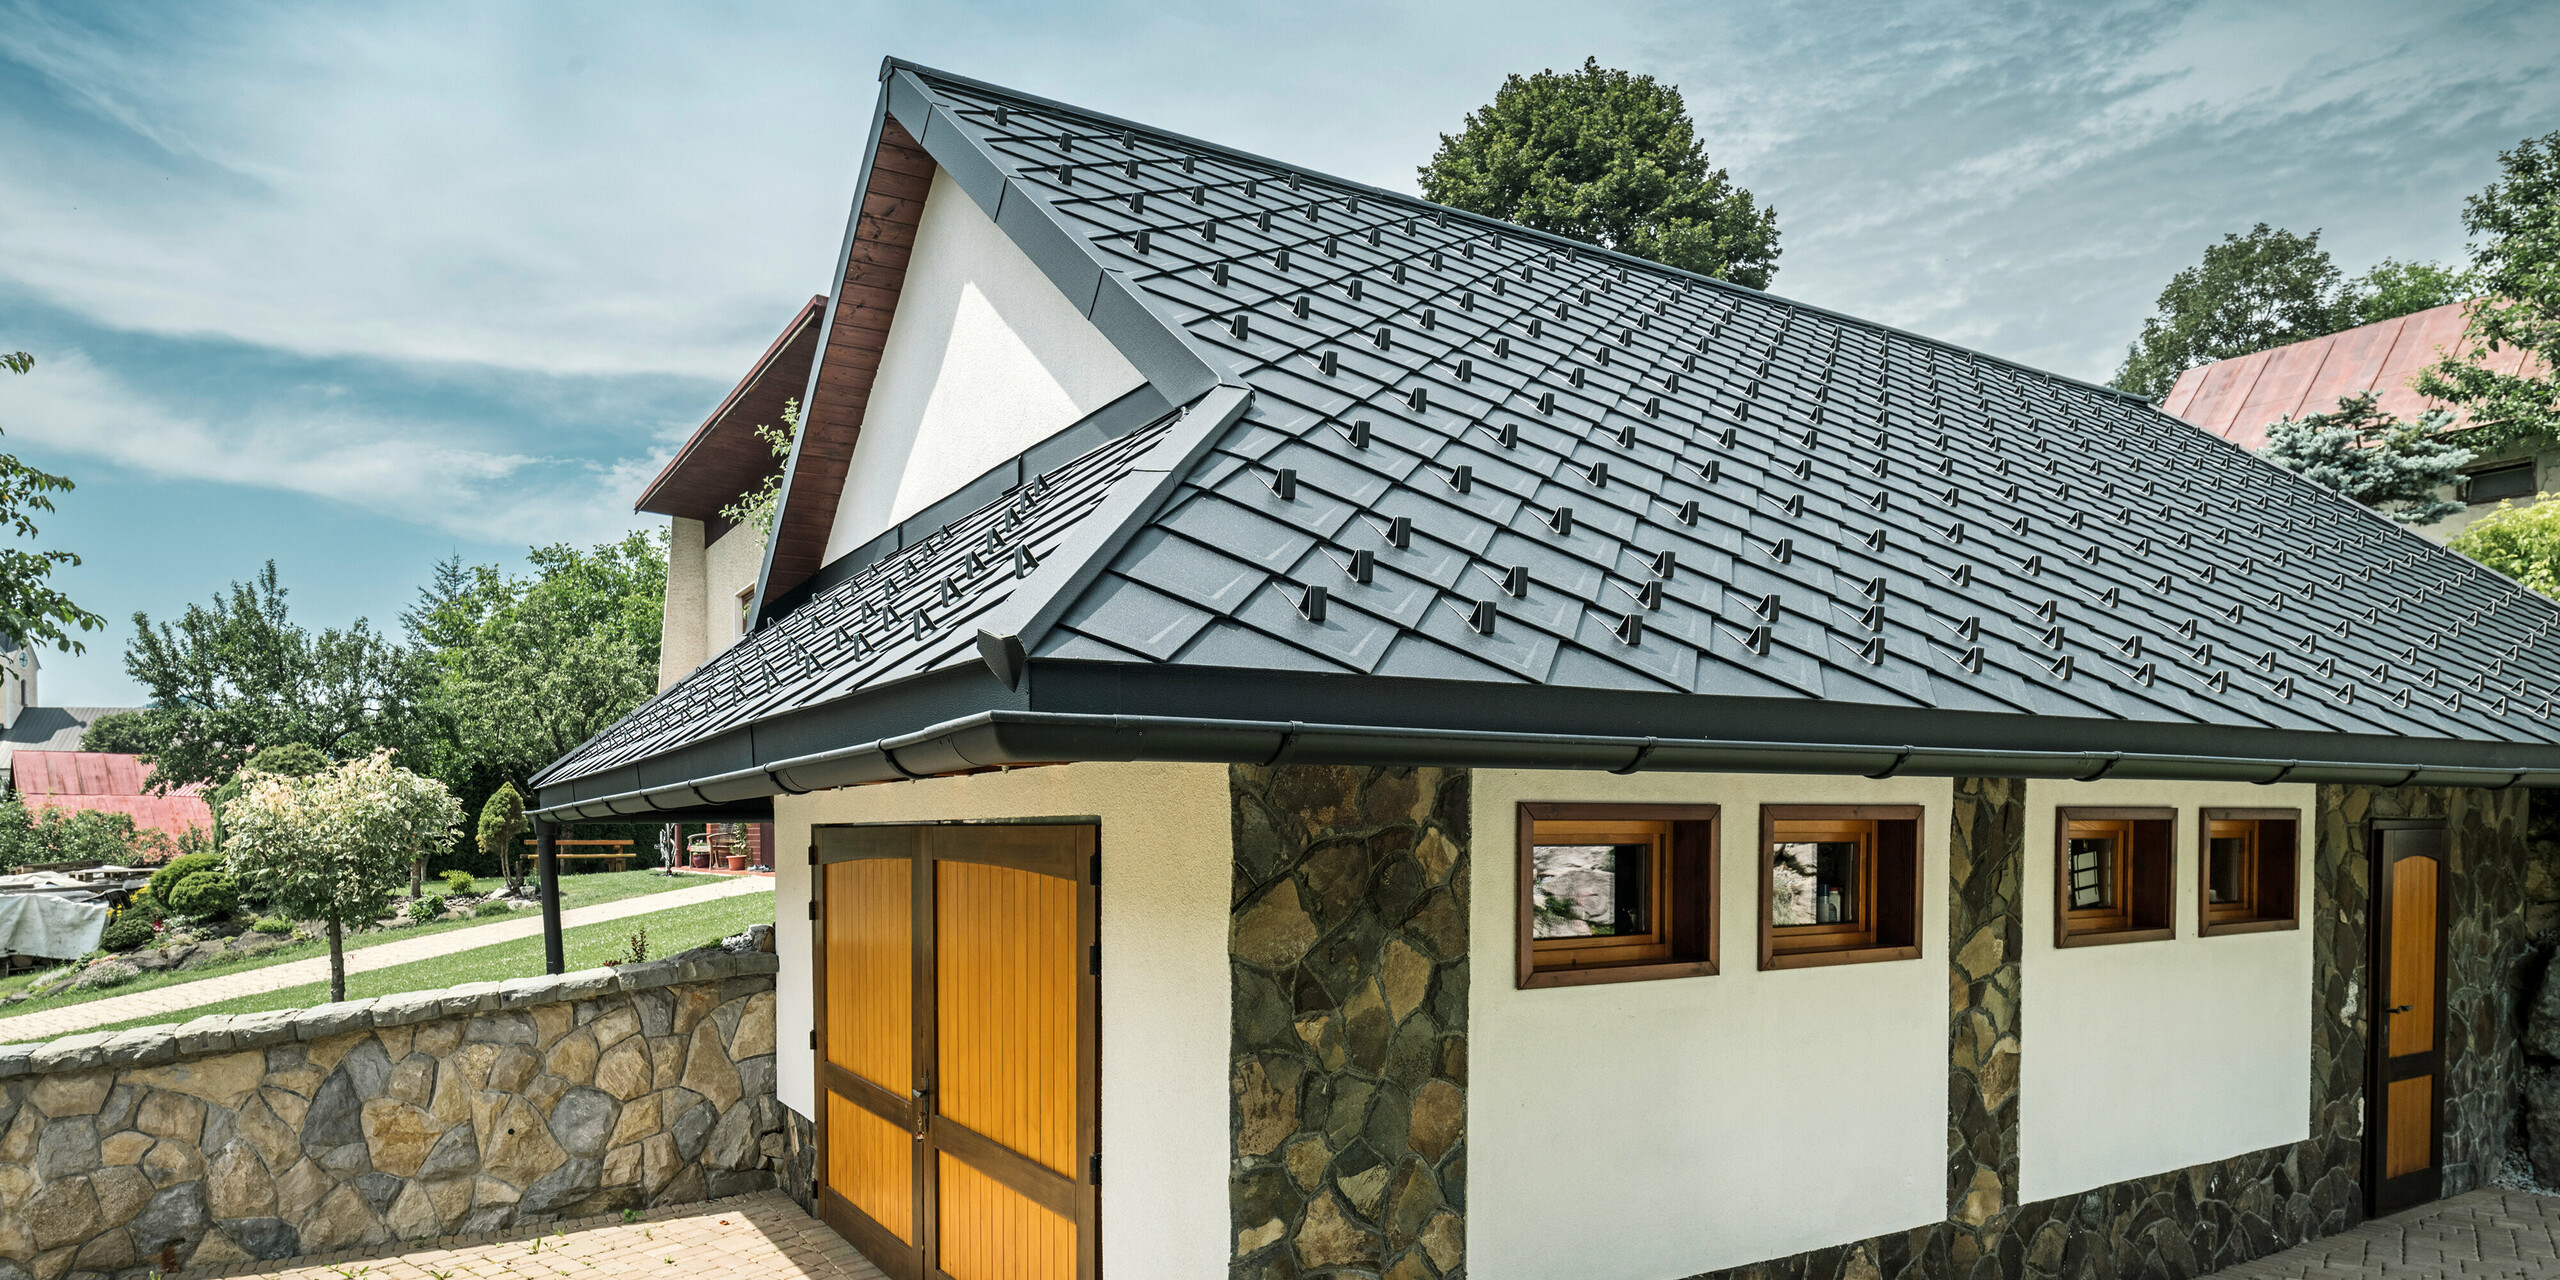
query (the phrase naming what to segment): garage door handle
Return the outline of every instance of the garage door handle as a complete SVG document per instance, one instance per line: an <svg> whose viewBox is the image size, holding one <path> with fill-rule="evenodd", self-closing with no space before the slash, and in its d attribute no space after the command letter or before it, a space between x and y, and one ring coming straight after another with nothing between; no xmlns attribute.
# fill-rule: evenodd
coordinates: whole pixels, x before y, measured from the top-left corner
<svg viewBox="0 0 2560 1280"><path fill-rule="evenodd" d="M914 1139L921 1142L925 1139L929 1116L928 1100L930 1095L929 1088L919 1087L912 1090L913 1114L915 1122Z"/></svg>

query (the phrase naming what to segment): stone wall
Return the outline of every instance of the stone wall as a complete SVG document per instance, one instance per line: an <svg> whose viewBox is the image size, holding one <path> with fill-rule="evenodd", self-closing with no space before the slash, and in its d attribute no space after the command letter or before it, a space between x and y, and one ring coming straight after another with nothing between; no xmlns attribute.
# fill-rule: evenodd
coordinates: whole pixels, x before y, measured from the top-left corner
<svg viewBox="0 0 2560 1280"><path fill-rule="evenodd" d="M84 1280L231 1265L769 1188L785 1145L774 1089L774 955L698 955L609 969L90 1035L0 1048L0 1280Z"/></svg>
<svg viewBox="0 0 2560 1280"><path fill-rule="evenodd" d="M1444 1280L1464 1273L1465 1108L1468 966L1469 776L1461 770L1236 766L1231 771L1235 872L1230 954L1233 986L1231 1186L1232 1278L1268 1280L1335 1272L1410 1280Z"/></svg>
<svg viewBox="0 0 2560 1280"><path fill-rule="evenodd" d="M2372 818L2443 817L2449 834L2445 1195L2488 1184L2513 1132L2523 1063L2519 1035L2528 960L2526 793L2437 788L2320 787L2313 853L2314 990L2310 1137L2304 1141L2028 1204L2016 1204L2018 1122L2015 1067L2022 991L2018 961L2025 781L1961 779L1955 783L1951 918L1951 1001L1948 1218L1912 1230L1708 1274L1692 1280L1916 1280L1946 1276L1983 1280L2127 1280L2198 1275L2346 1229L2364 1217L2362 1174L2371 868L2365 823Z"/></svg>

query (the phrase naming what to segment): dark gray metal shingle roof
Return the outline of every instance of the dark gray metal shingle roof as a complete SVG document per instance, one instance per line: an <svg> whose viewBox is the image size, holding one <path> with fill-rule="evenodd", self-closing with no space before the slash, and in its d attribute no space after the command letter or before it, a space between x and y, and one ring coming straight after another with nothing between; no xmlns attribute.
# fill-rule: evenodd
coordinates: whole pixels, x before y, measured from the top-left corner
<svg viewBox="0 0 2560 1280"><path fill-rule="evenodd" d="M2551 602L2133 398L1857 320L901 63L887 95L900 120L1123 347L1151 343L1252 394L1244 413L1154 499L1097 576L1022 634L1034 663L1098 662L1459 682L1487 690L1531 686L2479 743L2551 744L2560 673ZM686 710L644 709L666 744L774 705L679 687ZM800 680L813 696L841 696L884 677L839 666ZM965 659L964 605L922 666ZM765 647L754 643L705 669L721 690ZM779 629L807 635L806 608Z"/></svg>

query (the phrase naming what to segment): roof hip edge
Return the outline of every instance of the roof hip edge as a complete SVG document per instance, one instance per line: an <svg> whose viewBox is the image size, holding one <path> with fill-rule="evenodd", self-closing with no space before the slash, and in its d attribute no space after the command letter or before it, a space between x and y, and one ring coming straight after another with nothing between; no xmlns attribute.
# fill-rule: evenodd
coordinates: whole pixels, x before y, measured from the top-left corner
<svg viewBox="0 0 2560 1280"><path fill-rule="evenodd" d="M2051 379L2159 411L2148 397L2103 384L2053 372L1928 335L1673 266L1617 250L1438 203L1411 193L1388 189L1234 147L898 58L885 57L880 75L885 84L893 73L903 72L924 80L938 81L1139 132L1240 161L1300 174L1378 198L1463 220L1483 227L1600 257L1622 264L1698 282L1707 286L1940 348L2036 377Z"/></svg>

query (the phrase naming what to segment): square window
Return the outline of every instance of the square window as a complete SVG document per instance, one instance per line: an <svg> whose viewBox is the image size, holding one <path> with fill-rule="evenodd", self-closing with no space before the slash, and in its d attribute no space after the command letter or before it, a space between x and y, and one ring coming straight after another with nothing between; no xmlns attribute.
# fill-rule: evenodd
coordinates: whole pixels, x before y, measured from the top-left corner
<svg viewBox="0 0 2560 1280"><path fill-rule="evenodd" d="M2057 890L2056 945L2062 947L2168 939L2175 935L2171 904L2176 810L2167 808L2065 808L2057 810Z"/></svg>
<svg viewBox="0 0 2560 1280"><path fill-rule="evenodd" d="M1920 890L1918 829L1922 811L1916 806L1762 806L1760 850L1760 967L1765 970L1919 957Z"/></svg>
<svg viewBox="0 0 2560 1280"><path fill-rule="evenodd" d="M1538 804L1519 805L1519 987L1526 988L1707 975L1715 973L1713 902L1717 806Z"/></svg>
<svg viewBox="0 0 2560 1280"><path fill-rule="evenodd" d="M2203 811L2198 884L2201 934L2205 936L2297 928L2297 881L2299 810L2207 809Z"/></svg>

